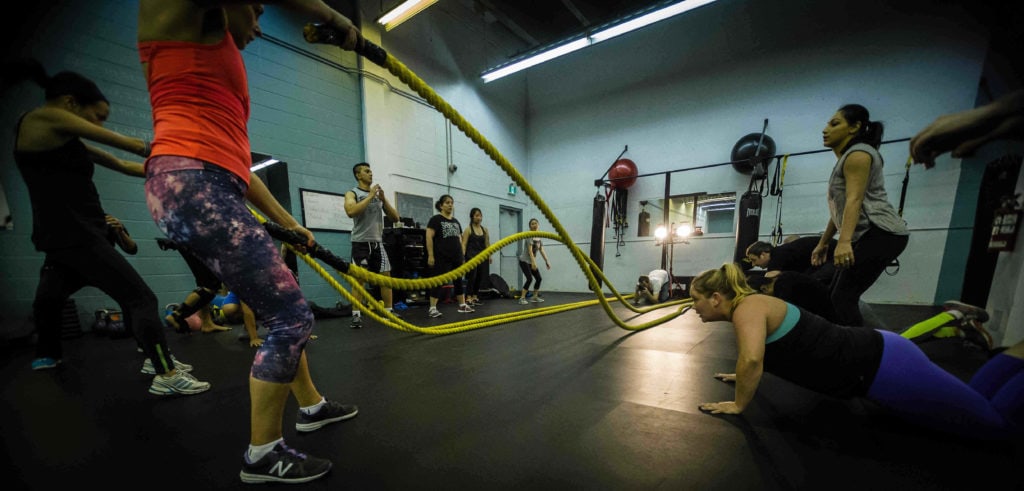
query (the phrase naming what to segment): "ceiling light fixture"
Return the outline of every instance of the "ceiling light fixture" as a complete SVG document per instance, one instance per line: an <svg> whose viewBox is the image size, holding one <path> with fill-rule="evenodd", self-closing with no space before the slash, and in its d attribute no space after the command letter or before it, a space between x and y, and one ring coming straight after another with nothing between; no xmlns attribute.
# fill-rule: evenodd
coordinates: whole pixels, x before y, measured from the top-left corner
<svg viewBox="0 0 1024 491"><path fill-rule="evenodd" d="M667 5L658 6L598 27L591 34L552 46L548 46L535 51L521 58L493 68L482 73L481 78L487 83L558 57L641 28L714 2L715 0L685 0Z"/></svg>
<svg viewBox="0 0 1024 491"><path fill-rule="evenodd" d="M271 166L280 162L279 160L270 158L254 164L253 164L250 170L251 172L255 172L261 169Z"/></svg>
<svg viewBox="0 0 1024 491"><path fill-rule="evenodd" d="M406 0L396 7L379 18L377 22L385 27L385 31L389 31L438 1L439 0Z"/></svg>

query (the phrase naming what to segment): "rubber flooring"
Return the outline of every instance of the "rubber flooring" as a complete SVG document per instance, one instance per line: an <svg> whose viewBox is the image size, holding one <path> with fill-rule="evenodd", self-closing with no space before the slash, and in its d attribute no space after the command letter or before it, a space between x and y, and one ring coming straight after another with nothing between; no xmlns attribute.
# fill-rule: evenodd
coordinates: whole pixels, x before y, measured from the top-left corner
<svg viewBox="0 0 1024 491"><path fill-rule="evenodd" d="M296 404L290 399L285 414L285 440L296 449L333 460L334 468L326 478L297 487L304 489L578 489L582 490L945 489L1024 489L1019 470L1024 454L1019 446L978 442L939 435L895 420L867 401L830 399L766 374L754 403L741 417L704 415L696 407L702 402L732 399L732 387L712 378L714 372L734 371L735 343L730 324L703 324L692 312L650 329L632 332L616 326L599 306L594 306L445 336L403 332L365 320L363 329L349 329L349 318L318 319L308 350L315 383L326 397L359 406L359 416L305 435L294 431ZM164 398L147 393L151 377L138 373L142 360L131 339L110 339L89 334L65 341L65 362L56 370L31 372L32 345L28 342L3 346L0 368L1 482L4 489L62 489L69 485L101 485L116 489L252 489L238 480L242 454L248 442L249 408L247 376L254 350L238 337L243 328L236 326L228 333L182 335L167 333L176 357L195 366L194 374L213 388L202 395ZM545 304L521 306L511 300L491 299L474 314L457 314L454 305L442 305L443 318L429 320L423 307L405 311L406 320L423 327L590 299L588 295L550 293ZM959 377L968 377L988 355L957 340L939 340L921 345L932 359ZM878 305L875 314L900 324L928 316L919 309ZM618 314L633 324L652 320L658 313L638 317L617 305Z"/></svg>

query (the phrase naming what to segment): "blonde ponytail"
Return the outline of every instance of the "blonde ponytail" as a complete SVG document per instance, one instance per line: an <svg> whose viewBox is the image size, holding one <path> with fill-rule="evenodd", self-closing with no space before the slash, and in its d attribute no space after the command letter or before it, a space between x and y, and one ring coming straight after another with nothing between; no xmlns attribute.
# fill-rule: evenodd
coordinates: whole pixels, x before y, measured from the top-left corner
<svg viewBox="0 0 1024 491"><path fill-rule="evenodd" d="M739 266L730 262L717 269L708 270L701 273L692 281L691 288L704 296L717 292L732 301L733 309L747 296L756 293L747 283L745 276Z"/></svg>

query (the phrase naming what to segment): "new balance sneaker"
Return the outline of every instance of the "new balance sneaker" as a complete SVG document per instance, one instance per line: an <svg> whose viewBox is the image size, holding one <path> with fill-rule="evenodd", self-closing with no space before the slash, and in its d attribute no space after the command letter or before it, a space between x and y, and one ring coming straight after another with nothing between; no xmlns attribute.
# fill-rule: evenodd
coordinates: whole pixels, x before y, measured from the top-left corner
<svg viewBox="0 0 1024 491"><path fill-rule="evenodd" d="M242 482L247 483L266 483L270 482L291 483L305 483L321 477L328 473L333 466L329 460L309 456L288 447L282 442L277 444L272 450L259 460L252 463L248 462L247 456L243 456L242 470L239 475Z"/></svg>
<svg viewBox="0 0 1024 491"><path fill-rule="evenodd" d="M309 432L314 431L328 424L353 418L358 414L358 408L354 405L346 405L328 400L317 412L311 415L307 415L302 410L298 411L298 417L296 423L296 430L300 432Z"/></svg>
<svg viewBox="0 0 1024 491"><path fill-rule="evenodd" d="M529 303L529 301L525 298L527 297L523 297L518 300L518 304L523 305L528 305Z"/></svg>
<svg viewBox="0 0 1024 491"><path fill-rule="evenodd" d="M475 310L467 304L461 304L458 308L458 312L461 313L470 313L475 312Z"/></svg>
<svg viewBox="0 0 1024 491"><path fill-rule="evenodd" d="M944 310L956 310L964 314L964 320L970 320L975 319L982 323L989 321L989 314L982 308L954 300L950 300L943 303Z"/></svg>
<svg viewBox="0 0 1024 491"><path fill-rule="evenodd" d="M54 368L61 363L61 360L48 357L42 357L33 360L31 364L31 370L41 370L50 369Z"/></svg>
<svg viewBox="0 0 1024 491"><path fill-rule="evenodd" d="M360 329L362 326L362 322L361 315L353 315L350 324L350 328L355 329Z"/></svg>
<svg viewBox="0 0 1024 491"><path fill-rule="evenodd" d="M428 312L429 317L434 318L436 318L442 316L442 314L438 309L431 307Z"/></svg>
<svg viewBox="0 0 1024 491"><path fill-rule="evenodd" d="M531 298L530 302L535 303L539 303L544 302L544 299L542 297L538 296L535 296Z"/></svg>
<svg viewBox="0 0 1024 491"><path fill-rule="evenodd" d="M178 369L172 376L158 375L154 376L149 392L156 395L169 395L178 394L189 395L201 393L209 389L211 385L207 382L200 381L187 372Z"/></svg>
<svg viewBox="0 0 1024 491"><path fill-rule="evenodd" d="M179 361L172 354L171 356L172 361L174 364L174 368L179 371L190 372L193 370L193 366ZM150 358L146 358L140 371L141 373L149 375L155 375L156 372Z"/></svg>

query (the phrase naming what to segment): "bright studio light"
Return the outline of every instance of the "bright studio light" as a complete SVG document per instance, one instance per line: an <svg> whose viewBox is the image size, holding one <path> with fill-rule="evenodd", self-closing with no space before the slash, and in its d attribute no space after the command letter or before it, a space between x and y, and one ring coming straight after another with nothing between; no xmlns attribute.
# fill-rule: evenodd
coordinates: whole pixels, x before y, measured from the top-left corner
<svg viewBox="0 0 1024 491"><path fill-rule="evenodd" d="M682 238L687 237L691 235L693 231L691 226L687 224L683 224L676 228L676 236Z"/></svg>
<svg viewBox="0 0 1024 491"><path fill-rule="evenodd" d="M660 241L664 240L667 236L668 235L666 227L662 225L662 226L657 227L654 233L656 239Z"/></svg>
<svg viewBox="0 0 1024 491"><path fill-rule="evenodd" d="M437 0L407 0L385 14L376 21L380 24L383 25L386 31L390 30L437 2Z"/></svg>
<svg viewBox="0 0 1024 491"><path fill-rule="evenodd" d="M543 50L523 59L485 71L480 77L487 83L558 57L641 28L714 2L716 0L684 0L599 30L587 36Z"/></svg>

